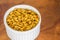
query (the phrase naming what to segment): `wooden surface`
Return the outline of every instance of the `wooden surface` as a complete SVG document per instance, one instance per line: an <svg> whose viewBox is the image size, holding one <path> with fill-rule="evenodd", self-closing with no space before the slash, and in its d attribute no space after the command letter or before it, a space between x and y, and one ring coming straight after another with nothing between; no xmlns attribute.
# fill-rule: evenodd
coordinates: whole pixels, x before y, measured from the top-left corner
<svg viewBox="0 0 60 40"><path fill-rule="evenodd" d="M6 11L6 10L15 5L20 4L27 4L33 6L39 10L41 14L42 18L41 29L40 35L35 39L38 40L60 40L60 0L12 0L14 1L10 0L7 0L3 1L5 0L0 0L0 40L10 40L7 35L5 29L5 27L3 23L3 17Z"/></svg>

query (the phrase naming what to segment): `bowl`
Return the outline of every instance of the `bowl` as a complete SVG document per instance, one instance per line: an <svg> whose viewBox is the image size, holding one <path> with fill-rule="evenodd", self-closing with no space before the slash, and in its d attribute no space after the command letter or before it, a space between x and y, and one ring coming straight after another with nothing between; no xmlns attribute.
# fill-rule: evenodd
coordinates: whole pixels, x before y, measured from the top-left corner
<svg viewBox="0 0 60 40"><path fill-rule="evenodd" d="M16 5L12 7L5 12L4 19L4 23L8 37L12 40L32 40L36 39L40 32L40 30L41 18L40 12L35 8L29 5L25 5L23 4L21 5ZM22 31L17 31L9 27L6 21L6 19L9 13L15 9L15 8L19 8L28 9L33 11L37 13L39 18L39 21L37 25L35 25L37 26L32 29L27 31L20 32Z"/></svg>

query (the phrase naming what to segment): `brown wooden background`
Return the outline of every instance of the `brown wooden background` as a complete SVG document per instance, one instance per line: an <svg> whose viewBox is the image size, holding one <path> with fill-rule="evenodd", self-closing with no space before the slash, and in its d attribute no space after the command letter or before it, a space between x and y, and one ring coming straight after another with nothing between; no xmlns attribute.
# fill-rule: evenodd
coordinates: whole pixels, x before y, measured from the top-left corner
<svg viewBox="0 0 60 40"><path fill-rule="evenodd" d="M6 11L6 10L15 5L20 4L27 4L33 6L39 10L41 14L42 18L41 28L41 32L39 36L37 36L39 37L35 39L38 40L60 40L60 0L0 0L0 40L10 40L7 35L5 29L5 27L3 23L3 17Z"/></svg>

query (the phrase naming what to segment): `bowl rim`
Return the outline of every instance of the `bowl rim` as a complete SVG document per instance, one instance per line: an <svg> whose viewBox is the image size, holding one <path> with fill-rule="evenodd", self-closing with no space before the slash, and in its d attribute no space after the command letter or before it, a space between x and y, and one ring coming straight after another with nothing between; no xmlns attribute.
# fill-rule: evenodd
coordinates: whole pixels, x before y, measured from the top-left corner
<svg viewBox="0 0 60 40"><path fill-rule="evenodd" d="M5 27L10 29L11 30L15 32L21 32L19 33L23 32L21 33L25 32L23 33L29 32L37 28L38 25L42 24L41 23L41 15L39 11L34 7L30 5L23 4L17 5L16 5L10 8L5 12L4 17L4 21L3 19ZM37 27L32 28L31 30L25 31L19 31L15 30L8 26L7 21L6 23L6 19L9 13L10 12L16 8L17 7L21 7L19 6L29 7L33 9L33 11L34 11L38 12L39 17L39 21L37 25L35 26ZM11 9L12 9L12 10L11 11ZM7 15L7 13L8 13L8 14Z"/></svg>

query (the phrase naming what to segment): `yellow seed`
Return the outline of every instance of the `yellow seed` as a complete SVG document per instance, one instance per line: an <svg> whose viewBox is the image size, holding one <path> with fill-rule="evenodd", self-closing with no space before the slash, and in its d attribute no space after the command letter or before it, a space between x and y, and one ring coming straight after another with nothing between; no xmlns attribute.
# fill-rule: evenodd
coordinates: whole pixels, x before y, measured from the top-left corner
<svg viewBox="0 0 60 40"><path fill-rule="evenodd" d="M29 24L25 23L24 26L27 26Z"/></svg>
<svg viewBox="0 0 60 40"><path fill-rule="evenodd" d="M33 12L30 14L35 14Z"/></svg>
<svg viewBox="0 0 60 40"><path fill-rule="evenodd" d="M31 27L27 26L26 29L27 30L31 29Z"/></svg>
<svg viewBox="0 0 60 40"><path fill-rule="evenodd" d="M24 19L27 20L27 18Z"/></svg>
<svg viewBox="0 0 60 40"><path fill-rule="evenodd" d="M40 20L37 18L35 18L36 22L38 22Z"/></svg>
<svg viewBox="0 0 60 40"><path fill-rule="evenodd" d="M18 16L18 18L21 18L21 16Z"/></svg>
<svg viewBox="0 0 60 40"><path fill-rule="evenodd" d="M27 19L27 21L30 21L32 19Z"/></svg>
<svg viewBox="0 0 60 40"><path fill-rule="evenodd" d="M25 30L24 29L24 27L20 28L21 31Z"/></svg>
<svg viewBox="0 0 60 40"><path fill-rule="evenodd" d="M10 12L10 15L14 14L12 13L14 12Z"/></svg>
<svg viewBox="0 0 60 40"><path fill-rule="evenodd" d="M14 29L18 29L18 26L15 26Z"/></svg>
<svg viewBox="0 0 60 40"><path fill-rule="evenodd" d="M21 12L21 9L19 8L16 9L18 10L16 11Z"/></svg>
<svg viewBox="0 0 60 40"><path fill-rule="evenodd" d="M9 15L8 17L11 18L13 17Z"/></svg>
<svg viewBox="0 0 60 40"><path fill-rule="evenodd" d="M29 11L26 11L30 13L31 13L30 9Z"/></svg>
<svg viewBox="0 0 60 40"><path fill-rule="evenodd" d="M16 25L16 22L14 22L13 25Z"/></svg>
<svg viewBox="0 0 60 40"><path fill-rule="evenodd" d="M29 21L29 24L31 24L31 21Z"/></svg>

